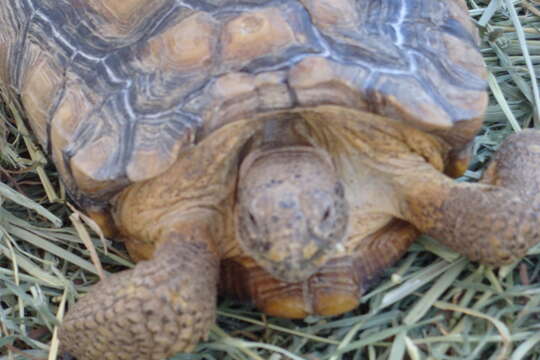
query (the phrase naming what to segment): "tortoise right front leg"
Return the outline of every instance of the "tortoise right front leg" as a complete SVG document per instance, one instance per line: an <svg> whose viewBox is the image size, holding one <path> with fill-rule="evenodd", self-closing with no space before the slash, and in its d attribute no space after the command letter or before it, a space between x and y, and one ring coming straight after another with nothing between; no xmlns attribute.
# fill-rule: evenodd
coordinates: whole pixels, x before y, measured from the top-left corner
<svg viewBox="0 0 540 360"><path fill-rule="evenodd" d="M180 352L190 352L202 338L206 337L210 327L214 323L218 272L218 259L204 241L186 241L182 238L165 242L157 248L152 260L139 262L134 269L115 274L95 286L70 309L62 324L59 334L62 350L74 356L79 360L118 360L122 359L161 360Z"/></svg>
<svg viewBox="0 0 540 360"><path fill-rule="evenodd" d="M525 130L520 133L509 136L498 151L480 183L459 183L441 174L429 165L419 166L401 180L400 187L401 193L404 197L401 206L404 217L421 231L439 240L472 260L497 266L509 263L523 257L530 247L540 242L540 130Z"/></svg>

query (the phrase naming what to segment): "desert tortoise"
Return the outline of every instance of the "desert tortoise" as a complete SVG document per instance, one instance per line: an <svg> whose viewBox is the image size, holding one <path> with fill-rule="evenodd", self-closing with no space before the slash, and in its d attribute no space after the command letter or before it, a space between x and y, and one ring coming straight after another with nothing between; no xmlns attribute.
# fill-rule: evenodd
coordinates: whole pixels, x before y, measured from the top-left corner
<svg viewBox="0 0 540 360"><path fill-rule="evenodd" d="M452 181L467 165L466 148L481 125L487 101L485 68L477 46L478 36L461 0L121 0L3 0L0 5L0 78L20 95L34 133L54 161L72 199L115 238L123 240L138 266L104 280L70 309L59 332L62 346L80 359L160 359L179 351L190 351L214 321L217 289L251 300L265 313L299 319L309 314L334 315L353 309L372 278L401 256L419 232L427 233L473 260L496 265L519 259L539 239L540 137L538 131L527 130L506 140L479 185Z"/></svg>

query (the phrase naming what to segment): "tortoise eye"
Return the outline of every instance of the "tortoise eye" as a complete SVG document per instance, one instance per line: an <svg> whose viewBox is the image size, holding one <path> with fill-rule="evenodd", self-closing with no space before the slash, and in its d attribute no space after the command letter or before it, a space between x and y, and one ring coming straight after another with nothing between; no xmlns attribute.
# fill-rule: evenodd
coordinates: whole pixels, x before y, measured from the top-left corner
<svg viewBox="0 0 540 360"><path fill-rule="evenodd" d="M328 207L323 214L322 218L322 222L323 222L327 221L331 214L331 209L332 208Z"/></svg>
<svg viewBox="0 0 540 360"><path fill-rule="evenodd" d="M255 216L250 212L248 213L249 217L249 218L251 222L254 226L257 226L257 222Z"/></svg>

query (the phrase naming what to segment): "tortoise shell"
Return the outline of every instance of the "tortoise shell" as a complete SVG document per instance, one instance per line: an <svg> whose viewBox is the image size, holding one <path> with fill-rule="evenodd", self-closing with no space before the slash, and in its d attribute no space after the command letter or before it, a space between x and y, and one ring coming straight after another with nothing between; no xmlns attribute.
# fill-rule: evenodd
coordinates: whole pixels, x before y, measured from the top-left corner
<svg viewBox="0 0 540 360"><path fill-rule="evenodd" d="M463 148L479 128L487 101L484 64L477 48L478 34L467 18L464 0L435 1L431 0L296 0L282 1L242 0L123 0L6 0L0 6L0 23L6 24L0 34L0 78L20 94L32 127L40 142L51 154L72 196L84 207L104 203L114 194L129 184L154 177L168 169L186 148L194 145L225 124L271 112L325 105L334 105L375 113L439 136L455 149Z"/></svg>

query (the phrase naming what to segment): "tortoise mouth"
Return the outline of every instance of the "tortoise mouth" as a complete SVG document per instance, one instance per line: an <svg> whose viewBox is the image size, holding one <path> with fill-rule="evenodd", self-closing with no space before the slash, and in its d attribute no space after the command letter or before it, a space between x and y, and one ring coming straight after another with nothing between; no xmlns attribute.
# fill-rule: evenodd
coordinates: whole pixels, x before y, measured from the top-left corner
<svg viewBox="0 0 540 360"><path fill-rule="evenodd" d="M304 251L311 246L306 246L298 251L287 251L287 253L282 259L278 260L273 259L265 252L256 251L254 252L245 249L261 267L277 279L289 283L293 283L305 281L328 263L332 259L345 253L345 248L341 241L337 243L330 244L328 240L322 239L314 234L309 235L309 244L325 242L328 245L322 246L318 245L318 248L314 251ZM285 243L290 242L290 239L280 239Z"/></svg>

